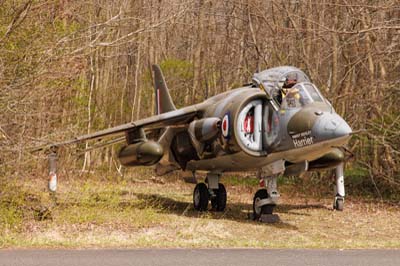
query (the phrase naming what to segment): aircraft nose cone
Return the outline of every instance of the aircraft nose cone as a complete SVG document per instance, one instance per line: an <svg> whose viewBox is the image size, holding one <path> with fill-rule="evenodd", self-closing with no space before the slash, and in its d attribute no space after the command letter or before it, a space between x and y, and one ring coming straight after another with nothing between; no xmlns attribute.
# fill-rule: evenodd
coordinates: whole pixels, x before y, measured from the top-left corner
<svg viewBox="0 0 400 266"><path fill-rule="evenodd" d="M334 131L334 136L337 138L341 137L348 136L352 133L352 130L348 124L342 119L343 120L337 127Z"/></svg>
<svg viewBox="0 0 400 266"><path fill-rule="evenodd" d="M313 134L317 139L321 140L325 140L339 138L347 136L351 136L350 135L352 131L350 127L343 118L336 114L325 113L319 117L317 122L313 128Z"/></svg>

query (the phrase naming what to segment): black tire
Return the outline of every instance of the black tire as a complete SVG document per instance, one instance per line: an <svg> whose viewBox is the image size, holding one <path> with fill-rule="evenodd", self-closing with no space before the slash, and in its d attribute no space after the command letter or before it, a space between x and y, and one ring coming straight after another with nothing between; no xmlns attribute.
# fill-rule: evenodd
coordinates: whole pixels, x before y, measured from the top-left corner
<svg viewBox="0 0 400 266"><path fill-rule="evenodd" d="M253 218L254 220L258 220L261 216L263 214L272 214L275 206L274 204L269 204L265 205L260 208L256 208L256 202L259 200L265 199L269 197L268 193L266 189L261 189L257 191L253 199Z"/></svg>
<svg viewBox="0 0 400 266"><path fill-rule="evenodd" d="M216 211L220 212L224 211L226 207L227 197L227 193L224 185L220 183L218 185L219 188L218 189L214 189L215 197L211 198L211 201L212 209Z"/></svg>
<svg viewBox="0 0 400 266"><path fill-rule="evenodd" d="M205 183L198 183L195 187L193 194L193 204L195 209L199 211L207 211L208 207L209 198L209 194L208 189Z"/></svg>
<svg viewBox="0 0 400 266"><path fill-rule="evenodd" d="M335 210L339 211L343 211L344 207L344 199L340 198L336 198L335 201L334 206L333 206Z"/></svg>
<svg viewBox="0 0 400 266"><path fill-rule="evenodd" d="M273 214L273 211L276 205L274 204L268 204L263 206L262 207L262 214Z"/></svg>

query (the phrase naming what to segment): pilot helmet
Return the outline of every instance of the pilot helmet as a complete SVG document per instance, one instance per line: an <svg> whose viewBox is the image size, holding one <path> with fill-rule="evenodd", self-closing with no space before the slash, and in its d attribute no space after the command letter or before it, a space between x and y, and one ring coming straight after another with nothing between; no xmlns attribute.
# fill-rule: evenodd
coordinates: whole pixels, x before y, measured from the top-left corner
<svg viewBox="0 0 400 266"><path fill-rule="evenodd" d="M286 78L283 84L282 88L290 88L294 86L297 82L297 73L290 73L286 75Z"/></svg>

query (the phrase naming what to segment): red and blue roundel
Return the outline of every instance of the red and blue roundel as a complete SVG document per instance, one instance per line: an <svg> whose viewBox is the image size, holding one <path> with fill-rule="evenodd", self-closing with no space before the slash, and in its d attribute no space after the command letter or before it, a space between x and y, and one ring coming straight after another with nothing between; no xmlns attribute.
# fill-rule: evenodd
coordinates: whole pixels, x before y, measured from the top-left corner
<svg viewBox="0 0 400 266"><path fill-rule="evenodd" d="M229 113L227 113L223 118L221 126L222 134L225 138L228 138L229 136L229 126L230 122Z"/></svg>

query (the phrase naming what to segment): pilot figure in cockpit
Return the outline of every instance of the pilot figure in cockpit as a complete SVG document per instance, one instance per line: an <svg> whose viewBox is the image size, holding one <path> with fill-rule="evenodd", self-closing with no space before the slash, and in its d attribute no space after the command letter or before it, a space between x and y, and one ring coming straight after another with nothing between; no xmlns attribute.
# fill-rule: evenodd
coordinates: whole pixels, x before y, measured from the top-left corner
<svg viewBox="0 0 400 266"><path fill-rule="evenodd" d="M286 77L286 78L282 87L282 89L288 89L293 87L297 82L297 74L295 73L289 73Z"/></svg>
<svg viewBox="0 0 400 266"><path fill-rule="evenodd" d="M276 95L276 99L280 105L281 103L282 105L282 101L284 97L285 97L291 87L292 88L296 83L297 85L297 74L295 73L289 73L286 77L286 78L277 96Z"/></svg>

